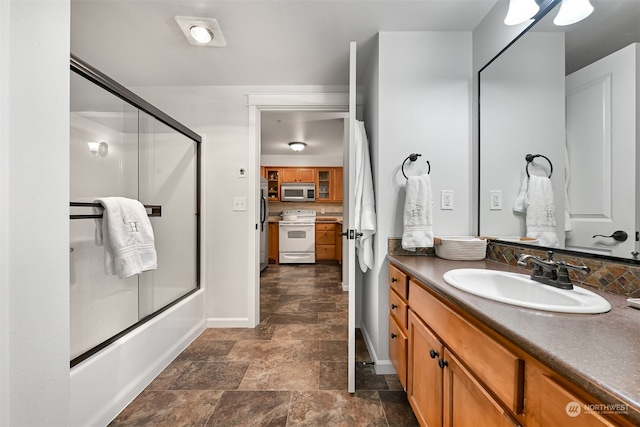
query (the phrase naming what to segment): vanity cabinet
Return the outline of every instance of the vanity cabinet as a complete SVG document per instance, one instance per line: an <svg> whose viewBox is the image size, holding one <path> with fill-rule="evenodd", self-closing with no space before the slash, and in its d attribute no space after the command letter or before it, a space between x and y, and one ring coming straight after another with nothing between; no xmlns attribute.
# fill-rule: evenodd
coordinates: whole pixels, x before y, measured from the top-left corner
<svg viewBox="0 0 640 427"><path fill-rule="evenodd" d="M534 427L565 426L596 427L634 425L621 415L601 415L597 410L601 405L583 389L570 382L560 373L541 363L526 351L484 324L471 314L459 308L425 285L401 270L401 266L390 264L389 269L390 333L389 354L413 410L421 426L435 427L444 426L448 427L478 425L505 426L529 426Z"/></svg>
<svg viewBox="0 0 640 427"><path fill-rule="evenodd" d="M389 348L390 359L395 369L404 390L407 390L407 363L408 341L408 304L407 300L408 292L408 276L390 264L389 269L389 304L390 308L389 317L389 327L390 331Z"/></svg>
<svg viewBox="0 0 640 427"><path fill-rule="evenodd" d="M524 385L524 366L521 359L485 335L445 306L418 283L410 279L409 288L409 339L407 396L422 426L439 426L472 425L479 419L493 426L511 426L520 424L509 412L520 413L522 409Z"/></svg>

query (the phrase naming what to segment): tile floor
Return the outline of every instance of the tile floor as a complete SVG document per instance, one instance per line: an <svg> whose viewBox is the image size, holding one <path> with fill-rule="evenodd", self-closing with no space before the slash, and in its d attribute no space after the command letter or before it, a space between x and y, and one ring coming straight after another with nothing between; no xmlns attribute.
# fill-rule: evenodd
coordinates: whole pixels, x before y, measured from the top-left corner
<svg viewBox="0 0 640 427"><path fill-rule="evenodd" d="M243 427L264 426L332 426L418 426L396 375L376 375L362 337L358 329L356 351L356 394L347 393L347 295L340 287L340 269L339 265L317 264L313 265L271 265L261 274L261 324L254 329L207 329L154 380L110 425L115 426L239 426Z"/></svg>

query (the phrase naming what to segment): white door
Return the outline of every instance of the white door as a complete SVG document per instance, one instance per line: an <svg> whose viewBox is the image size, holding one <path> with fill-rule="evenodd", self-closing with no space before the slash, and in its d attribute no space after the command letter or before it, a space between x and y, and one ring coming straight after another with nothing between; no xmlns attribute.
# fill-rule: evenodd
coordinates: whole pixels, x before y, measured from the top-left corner
<svg viewBox="0 0 640 427"><path fill-rule="evenodd" d="M348 137L344 147L343 170L343 186L344 190L343 199L343 233L347 233L343 237L343 268L342 273L343 287L347 287L349 296L348 343L348 392L355 393L355 321L356 309L355 305L356 297L355 272L356 265L355 254L355 240L356 236L354 215L355 209L355 131L356 111L356 42L350 42L349 96Z"/></svg>
<svg viewBox="0 0 640 427"><path fill-rule="evenodd" d="M637 136L635 127L636 117L636 60L638 44L634 44L610 55L566 77L567 150L569 162L570 179L568 193L572 231L566 242L566 248L619 257L629 258L636 249L635 244L636 189L635 182ZM607 237L593 237L597 235L609 236L619 230L626 232L629 237L623 242Z"/></svg>

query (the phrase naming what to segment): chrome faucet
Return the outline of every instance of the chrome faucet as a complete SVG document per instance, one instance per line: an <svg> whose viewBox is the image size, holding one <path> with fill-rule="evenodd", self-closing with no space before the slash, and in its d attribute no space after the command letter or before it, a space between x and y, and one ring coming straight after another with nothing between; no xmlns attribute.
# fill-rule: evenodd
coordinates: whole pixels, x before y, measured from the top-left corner
<svg viewBox="0 0 640 427"><path fill-rule="evenodd" d="M518 257L517 266L526 267L530 262L534 264L532 269L530 278L535 281L562 289L574 289L569 277L568 270L573 269L586 274L590 272L590 267L573 265L562 261L557 262L553 260L553 251L547 251L547 260L528 254L522 254Z"/></svg>

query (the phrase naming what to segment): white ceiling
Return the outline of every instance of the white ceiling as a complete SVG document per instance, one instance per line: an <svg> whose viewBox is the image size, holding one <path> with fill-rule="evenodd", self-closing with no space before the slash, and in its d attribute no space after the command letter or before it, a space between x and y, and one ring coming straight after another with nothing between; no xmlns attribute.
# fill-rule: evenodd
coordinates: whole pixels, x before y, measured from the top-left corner
<svg viewBox="0 0 640 427"><path fill-rule="evenodd" d="M358 70L361 79L372 52L374 36L380 31L472 31L497 0L71 0L71 52L126 86L221 85L345 85L348 81L348 43L354 40L358 43ZM193 46L189 44L175 21L175 16L193 16L217 19L227 43L225 48Z"/></svg>
<svg viewBox="0 0 640 427"><path fill-rule="evenodd" d="M348 85L348 54L350 41L358 42L358 81L362 81L373 50L376 34L380 31L472 31L498 0L71 0L71 52L125 86L290 85ZM262 155L295 155L287 146L288 141L301 139L309 145L303 154L333 156L342 154L342 120L331 113L263 113L262 122ZM175 20L175 16L191 16L217 19L227 43L224 48L194 46L189 44Z"/></svg>

